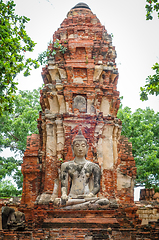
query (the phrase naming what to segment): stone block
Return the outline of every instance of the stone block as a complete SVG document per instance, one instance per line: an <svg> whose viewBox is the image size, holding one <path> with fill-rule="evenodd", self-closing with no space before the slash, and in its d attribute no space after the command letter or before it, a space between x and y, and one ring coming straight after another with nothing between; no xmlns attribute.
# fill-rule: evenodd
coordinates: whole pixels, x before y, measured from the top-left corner
<svg viewBox="0 0 159 240"><path fill-rule="evenodd" d="M147 220L149 219L142 219L142 223L140 224L145 225L147 225L149 221Z"/></svg>

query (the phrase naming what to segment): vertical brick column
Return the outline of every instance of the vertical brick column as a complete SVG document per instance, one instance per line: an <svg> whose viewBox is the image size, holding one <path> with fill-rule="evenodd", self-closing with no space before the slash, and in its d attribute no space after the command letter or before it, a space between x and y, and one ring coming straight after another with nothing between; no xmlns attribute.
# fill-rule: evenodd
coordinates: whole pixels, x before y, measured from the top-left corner
<svg viewBox="0 0 159 240"><path fill-rule="evenodd" d="M29 207L32 207L38 195L40 187L40 182L41 177L40 168L41 164L39 162L39 158L38 154L40 142L40 139L38 134L31 134L33 135L27 137L27 148L24 154L23 162L22 167L22 172L24 177L23 186L23 191L22 195L21 204L25 204Z"/></svg>
<svg viewBox="0 0 159 240"><path fill-rule="evenodd" d="M54 184L54 181L57 177L58 172L57 171L56 159L57 147L56 131L56 127L55 118L53 117L46 119L46 133L47 137L46 144L46 150L45 169L45 176L44 191L45 193L48 192L52 193Z"/></svg>

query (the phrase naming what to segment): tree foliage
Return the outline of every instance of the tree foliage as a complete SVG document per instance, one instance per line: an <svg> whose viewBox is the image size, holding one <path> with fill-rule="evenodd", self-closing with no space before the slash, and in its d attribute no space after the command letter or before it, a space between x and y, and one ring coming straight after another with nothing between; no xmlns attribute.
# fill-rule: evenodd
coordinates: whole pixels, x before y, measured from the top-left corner
<svg viewBox="0 0 159 240"><path fill-rule="evenodd" d="M38 62L39 61L41 65L44 65L48 63L49 57L54 58L54 57L57 53L58 52L62 53L63 55L66 52L67 48L65 47L61 44L60 45L59 39L56 39L56 40L52 45L51 42L47 50L39 54L38 58Z"/></svg>
<svg viewBox="0 0 159 240"><path fill-rule="evenodd" d="M157 72L155 74L151 76L151 75L147 77L145 86L140 88L141 92L140 95L140 99L143 100L141 101L148 100L148 94L153 95L155 94L157 97L159 94L159 63L155 63L155 65L151 68Z"/></svg>
<svg viewBox="0 0 159 240"><path fill-rule="evenodd" d="M146 20L152 20L153 18L152 14L154 13L152 12L156 12L158 16L159 19L159 4L158 0L146 0L147 3L145 7L146 9L146 13L147 11L146 16Z"/></svg>
<svg viewBox="0 0 159 240"><path fill-rule="evenodd" d="M136 162L137 169L137 173L136 184L143 185L148 188L153 187L157 188L159 185L159 128L159 112L155 113L153 109L147 108L145 110L138 108L133 114L128 106L123 109L121 107L118 112L118 116L122 121L122 135L123 135L129 138L130 142L132 142L132 150L134 158Z"/></svg>
<svg viewBox="0 0 159 240"><path fill-rule="evenodd" d="M3 151L4 147L14 152L15 154L18 153L20 159L11 157L7 158L3 157L0 157L0 181L7 175L12 176L20 190L22 186L22 176L20 168L22 161L22 157L24 152L26 148L26 142L27 136L33 133L38 133L37 124L37 120L39 112L41 108L39 102L39 90L41 89L35 90L31 91L19 91L19 94L15 95L14 103L13 108L13 112L9 113L8 111L4 111L2 116L0 118L0 151Z"/></svg>
<svg viewBox="0 0 159 240"><path fill-rule="evenodd" d="M6 175L11 176L13 169L14 171L18 170L18 165L20 164L17 164L17 160L12 157L4 158L5 157L0 157L0 180L2 180Z"/></svg>
<svg viewBox="0 0 159 240"><path fill-rule="evenodd" d="M0 182L0 196L3 197L17 196L21 194L21 191L16 188L11 182L10 180L5 180L7 181L2 180L4 181Z"/></svg>
<svg viewBox="0 0 159 240"><path fill-rule="evenodd" d="M152 68L155 72L156 71L151 77L151 75L146 78L146 82L145 86L140 88L141 92L140 93L140 99L143 101L148 100L148 94L153 95L155 94L156 96L159 95L159 63L155 63ZM147 14L146 15L146 20L152 20L153 18L152 14L155 12L158 14L158 19L159 17L159 4L158 0L146 0L147 3L145 7L146 9Z"/></svg>
<svg viewBox="0 0 159 240"><path fill-rule="evenodd" d="M28 35L25 29L25 25L30 19L24 16L19 16L15 14L15 6L14 1L10 0L5 3L3 0L0 0L0 83L1 81L0 88L0 116L3 111L7 111L11 112L13 108L13 102L15 93L17 89L17 83L15 79L18 73L24 70L24 76L28 76L30 73L31 67L35 68L39 67L38 61L30 58L25 58L25 52L32 52L34 48L35 44Z"/></svg>

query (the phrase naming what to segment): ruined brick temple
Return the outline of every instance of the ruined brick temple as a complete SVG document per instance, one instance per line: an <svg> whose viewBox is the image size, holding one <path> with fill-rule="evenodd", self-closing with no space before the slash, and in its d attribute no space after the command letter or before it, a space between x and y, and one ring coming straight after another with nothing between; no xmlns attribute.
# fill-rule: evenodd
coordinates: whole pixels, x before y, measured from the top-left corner
<svg viewBox="0 0 159 240"><path fill-rule="evenodd" d="M132 155L131 144L125 137L121 136L122 122L117 118L117 114L120 104L119 93L117 90L118 74L118 70L115 62L116 54L115 48L112 44L112 38L107 32L105 28L87 5L83 3L79 3L68 12L67 16L62 23L59 29L53 34L53 42L49 45L50 55L47 66L43 68L42 75L44 83L44 87L41 91L40 103L42 110L39 115L38 124L39 134L34 134L27 137L27 148L25 152L22 167L22 172L24 177L22 198L19 210L25 214L26 228L22 231L3 231L1 239L55 239L149 239L159 239L150 237L154 236L158 236L157 230L152 228L148 230L148 235L144 235L134 202L134 181L136 174L135 162ZM61 180L60 176L62 164L73 160L72 143L79 131L86 140L88 145L87 160L98 165L101 171L100 190L97 195L97 199L107 199L109 204L95 204L93 206L91 201L82 209L75 208L69 209L54 205L54 200L61 198ZM68 192L71 187L68 181Z"/></svg>

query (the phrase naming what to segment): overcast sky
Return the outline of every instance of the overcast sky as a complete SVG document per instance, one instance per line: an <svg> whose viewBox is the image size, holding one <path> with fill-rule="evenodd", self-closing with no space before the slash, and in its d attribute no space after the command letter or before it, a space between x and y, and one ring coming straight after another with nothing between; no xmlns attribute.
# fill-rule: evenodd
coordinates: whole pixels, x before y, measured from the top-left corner
<svg viewBox="0 0 159 240"><path fill-rule="evenodd" d="M94 14L98 17L100 21L105 27L109 34L113 33L113 45L116 47L117 57L116 61L119 71L118 90L120 91L120 96L124 96L123 103L124 106L129 106L134 111L138 108L144 108L148 106L159 112L159 97L151 96L149 101L144 102L140 101L139 93L141 86L144 86L146 77L153 74L151 68L155 62L159 61L159 35L158 31L159 27L159 21L157 18L157 14L154 14L154 19L151 21L146 21L145 0L97 0L99 1L91 0L85 0L84 2L88 4ZM36 58L40 52L42 52L47 49L48 42L52 39L53 33L57 30L71 8L76 5L80 1L72 0L62 0L58 1L52 0L15 0L16 6L16 13L19 15L25 15L31 19L27 26L27 32L37 44L34 53L31 54L31 57ZM24 90L32 90L33 88L37 88L42 85L41 70L41 66L40 69L32 71L31 76L25 78L21 75L18 76L19 85L19 89Z"/></svg>

